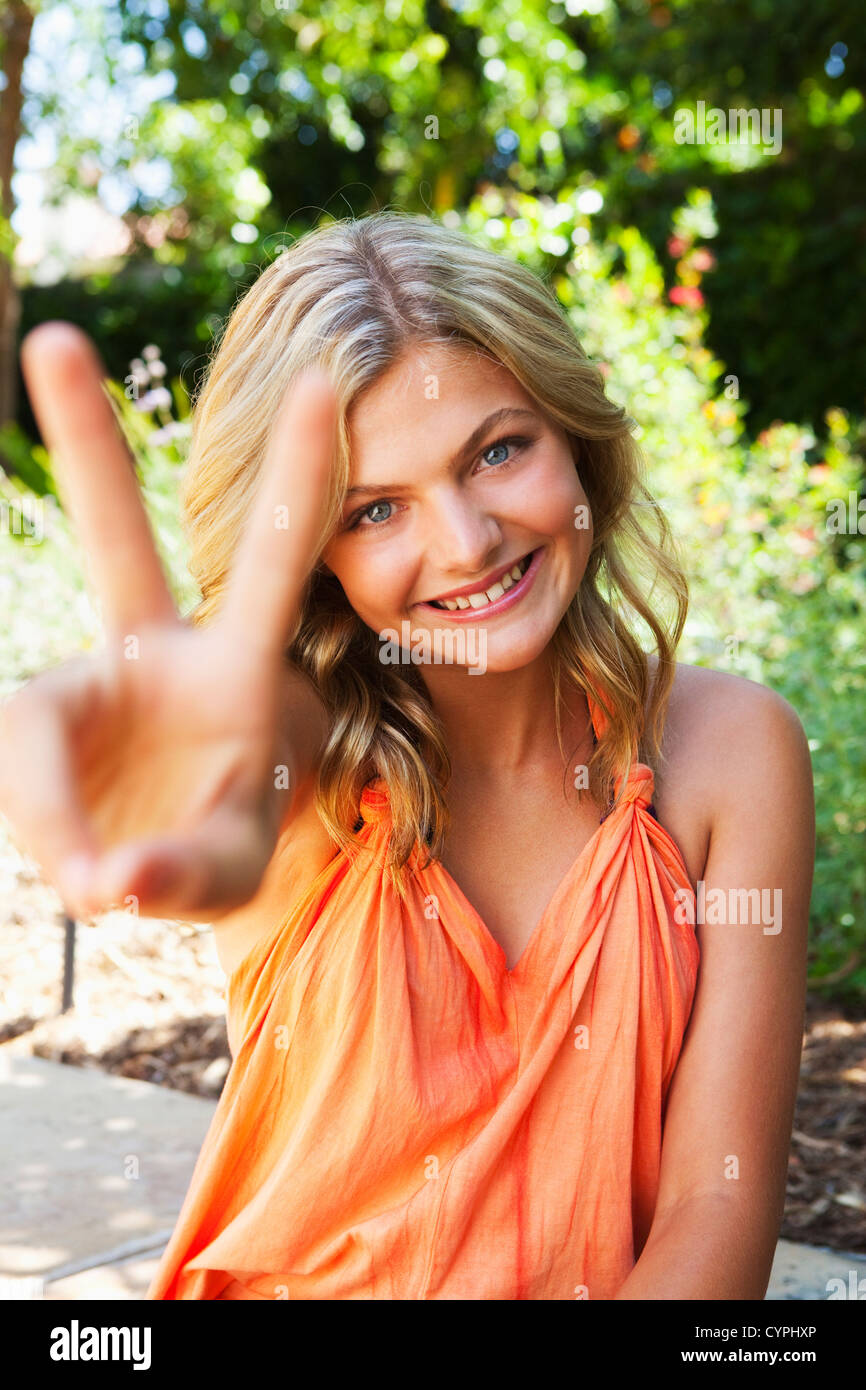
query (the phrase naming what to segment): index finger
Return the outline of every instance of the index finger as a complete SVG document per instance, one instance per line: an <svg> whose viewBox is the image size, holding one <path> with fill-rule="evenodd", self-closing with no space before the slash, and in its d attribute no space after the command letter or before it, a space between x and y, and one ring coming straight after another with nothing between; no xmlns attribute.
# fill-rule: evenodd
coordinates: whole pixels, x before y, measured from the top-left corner
<svg viewBox="0 0 866 1390"><path fill-rule="evenodd" d="M136 477L133 459L119 429L101 380L107 375L89 338L73 324L57 320L42 324L28 333L21 347L21 366L42 438L55 460L63 500L84 548L86 566L107 625L116 632L125 633L146 621L177 620L177 613L155 546Z"/></svg>
<svg viewBox="0 0 866 1390"><path fill-rule="evenodd" d="M249 642L251 637L258 649L267 653L280 653L297 617L301 596L321 540L336 433L336 392L328 374L320 367L309 367L288 387L275 416L252 510L237 549L219 619L232 633L232 641Z"/></svg>

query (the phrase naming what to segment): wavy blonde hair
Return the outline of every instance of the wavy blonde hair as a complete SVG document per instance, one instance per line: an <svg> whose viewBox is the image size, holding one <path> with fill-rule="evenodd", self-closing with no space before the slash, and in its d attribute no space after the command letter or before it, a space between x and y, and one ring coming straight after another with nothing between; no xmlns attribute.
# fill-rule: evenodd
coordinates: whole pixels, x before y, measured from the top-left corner
<svg viewBox="0 0 866 1390"><path fill-rule="evenodd" d="M482 353L506 367L542 410L565 429L592 515L593 543L584 577L550 644L557 736L562 750L561 718L564 687L593 693L608 721L588 764L589 791L599 805L613 807L615 777L628 774L634 758L656 766L675 667L674 656L687 613L688 591L666 518L643 483L644 459L631 433L635 421L607 397L601 371L586 355L553 292L528 269L423 216L387 211L320 225L280 252L234 309L208 368L194 412L191 448L182 491L183 519L191 550L190 566L203 598L190 621L205 624L220 607L235 547L250 509L274 416L288 384L307 364L321 363L334 381L338 403L337 448L318 556L337 526L351 473L347 415L352 404L413 346L436 344ZM317 776L316 809L333 840L351 855L358 845L359 798L366 781L379 774L388 786L393 825L386 866L398 893L404 893L403 870L415 847L426 842L430 857L440 857L450 820L444 793L452 771L444 731L416 667L382 664L378 636L354 613L336 577L319 565L307 580L299 622L286 647L286 658L306 673L329 711L329 732ZM648 659L631 627L636 614L655 640L659 664L651 691ZM659 584L671 603L666 617L651 604Z"/></svg>

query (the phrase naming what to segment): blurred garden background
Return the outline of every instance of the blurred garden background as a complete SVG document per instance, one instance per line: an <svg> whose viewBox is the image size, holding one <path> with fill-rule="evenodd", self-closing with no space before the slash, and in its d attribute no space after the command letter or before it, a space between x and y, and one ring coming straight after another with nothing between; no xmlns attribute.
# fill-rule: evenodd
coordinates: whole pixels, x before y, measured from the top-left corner
<svg viewBox="0 0 866 1390"><path fill-rule="evenodd" d="M17 352L24 333L45 318L66 318L84 327L101 350L165 561L184 612L195 604L176 502L197 386L232 306L284 245L319 223L391 206L435 218L529 265L549 282L616 397L636 419L650 488L666 507L692 584L692 610L678 659L738 673L776 689L796 707L810 740L817 798L818 842L811 926L808 1028L783 1234L866 1251L863 1145L866 1137L866 415L866 220L863 20L860 6L784 0L426 0L226 3L222 0L23 4L1 4L0 183L0 696L43 668L101 641L100 626L21 383ZM0 883L0 1041L215 1095L227 1068L219 971L208 934L113 913L79 942L74 1009L57 1015L63 928L56 895L4 838ZM711 139L710 115L738 110L757 118ZM690 121L705 138L682 139Z"/></svg>

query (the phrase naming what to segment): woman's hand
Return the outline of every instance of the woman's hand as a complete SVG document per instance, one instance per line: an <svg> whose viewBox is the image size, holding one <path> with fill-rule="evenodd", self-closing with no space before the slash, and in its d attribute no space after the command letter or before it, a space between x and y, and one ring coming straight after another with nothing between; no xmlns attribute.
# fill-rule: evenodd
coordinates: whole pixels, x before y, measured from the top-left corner
<svg viewBox="0 0 866 1390"><path fill-rule="evenodd" d="M94 656L78 656L34 678L0 707L0 805L15 838L41 865L73 913L87 915L134 896L140 914L211 922L244 904L255 894L274 849L292 789L285 790L294 768L285 766L292 735L281 724L286 688L285 646L295 630L303 588L317 556L336 424L334 389L322 369L311 369L290 386L278 411L249 521L238 543L230 579L218 614L207 627L192 628L176 612L152 538L131 458L100 382L105 373L88 337L71 324L55 321L37 327L26 338L20 355L27 387L45 443L54 456L64 503L84 546L89 576L102 606L108 644Z"/></svg>

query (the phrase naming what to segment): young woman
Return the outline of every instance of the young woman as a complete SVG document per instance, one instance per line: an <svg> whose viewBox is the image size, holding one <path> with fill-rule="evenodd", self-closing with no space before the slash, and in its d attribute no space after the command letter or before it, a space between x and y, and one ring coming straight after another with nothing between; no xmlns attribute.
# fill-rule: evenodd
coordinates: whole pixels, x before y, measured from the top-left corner
<svg viewBox="0 0 866 1390"><path fill-rule="evenodd" d="M630 418L611 400L551 294L530 272L425 219L387 212L316 229L278 256L234 310L198 401L183 504L202 601L189 626L176 615L89 342L68 324L43 324L27 337L22 356L29 390L105 613L107 647L35 678L4 707L2 805L20 838L80 914L136 895L142 915L211 921L226 979L231 1068L173 1235L148 1292L149 1299L762 1299L781 1221L802 1031L814 827L809 750L796 713L776 694L747 680L674 662L687 596L665 521L644 487ZM629 621L638 618L656 647L646 654Z"/></svg>

